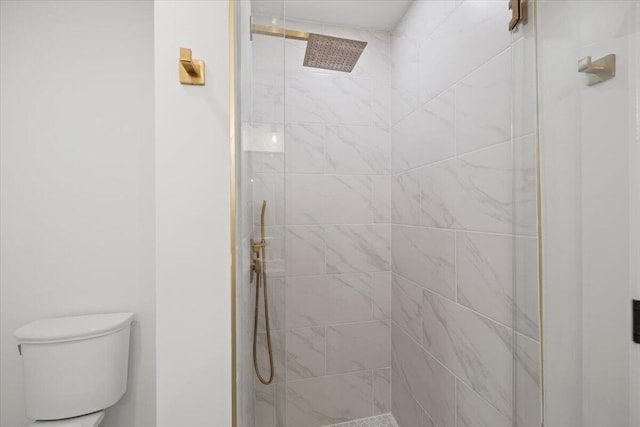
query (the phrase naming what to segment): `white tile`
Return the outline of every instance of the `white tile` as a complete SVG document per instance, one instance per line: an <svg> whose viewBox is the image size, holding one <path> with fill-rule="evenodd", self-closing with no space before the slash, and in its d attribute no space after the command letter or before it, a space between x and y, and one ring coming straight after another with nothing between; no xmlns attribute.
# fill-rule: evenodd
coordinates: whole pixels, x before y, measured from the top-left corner
<svg viewBox="0 0 640 427"><path fill-rule="evenodd" d="M286 201L287 223L296 225L307 224L336 224L373 223L373 182L371 176L353 175L287 174L286 179Z"/></svg>
<svg viewBox="0 0 640 427"><path fill-rule="evenodd" d="M319 195L320 190L324 188L328 177L323 175L307 174L288 174L285 181L286 191L286 217L288 225L305 225L318 224L322 223L325 206L325 199Z"/></svg>
<svg viewBox="0 0 640 427"><path fill-rule="evenodd" d="M513 145L513 232L519 234L533 236L537 235L538 216L537 207L537 177L536 164L537 160L536 149L536 137L532 134L527 136L515 139Z"/></svg>
<svg viewBox="0 0 640 427"><path fill-rule="evenodd" d="M438 27L421 45L420 51L421 101L427 101L465 76L491 58L508 47L510 43L510 33L504 29L506 24L510 19L510 12L501 2L489 0L485 1L466 1L456 8L448 18L446 23Z"/></svg>
<svg viewBox="0 0 640 427"><path fill-rule="evenodd" d="M456 84L456 148L458 154L464 153L509 140L511 136L511 93L512 88L511 73L511 50L507 49L481 66Z"/></svg>
<svg viewBox="0 0 640 427"><path fill-rule="evenodd" d="M530 134L534 132L536 128L537 110L536 77L536 47L535 34L529 33L512 45L512 62L511 67L513 71L512 76L513 81L512 90L511 101L513 113L513 136L517 137Z"/></svg>
<svg viewBox="0 0 640 427"><path fill-rule="evenodd" d="M530 339L520 334L516 334L516 363L515 380L516 388L515 405L517 422L518 426L529 427L538 427L540 424L541 403L539 342Z"/></svg>
<svg viewBox="0 0 640 427"><path fill-rule="evenodd" d="M452 1L417 1L412 3L409 9L393 31L391 45L392 65L391 120L393 125L416 109L421 104L420 91L420 72L419 68L420 46L462 1Z"/></svg>
<svg viewBox="0 0 640 427"><path fill-rule="evenodd" d="M423 334L422 330L423 326L422 313L422 292L423 288L395 274L393 274L392 285L392 320L412 337L416 342L421 343Z"/></svg>
<svg viewBox="0 0 640 427"><path fill-rule="evenodd" d="M326 259L328 272L333 273L360 272L374 272L387 271L391 269L391 227L387 224L371 224L369 225L339 225L325 226L325 239L327 246L327 252Z"/></svg>
<svg viewBox="0 0 640 427"><path fill-rule="evenodd" d="M245 165L250 164L253 169L253 172L258 173L284 173L284 161L285 159L284 152L275 152L254 151L246 153L250 153L250 159L243 163Z"/></svg>
<svg viewBox="0 0 640 427"><path fill-rule="evenodd" d="M513 203L512 187L513 177L511 142L500 144L422 169L422 180L421 203L423 225L448 228L456 228L473 231L483 231L505 233L512 233Z"/></svg>
<svg viewBox="0 0 640 427"><path fill-rule="evenodd" d="M389 129L391 122L391 84L390 80L372 79L370 83L371 85L371 102L373 122L374 125Z"/></svg>
<svg viewBox="0 0 640 427"><path fill-rule="evenodd" d="M284 64L283 60L285 51L284 38L257 36L252 42L251 56L254 78L258 79L262 78L265 74L277 74L284 78ZM259 24L257 21L260 17L254 17L255 24ZM267 25L272 25L270 21Z"/></svg>
<svg viewBox="0 0 640 427"><path fill-rule="evenodd" d="M286 299L285 301L286 287L285 281L283 277L267 277L267 286L269 309L269 317L271 330L279 332L285 329ZM260 294L258 332L265 333L264 302L261 288ZM251 318L249 321L251 326L251 334L253 330L253 319L255 295L255 290L256 282L254 281L250 286L252 295L251 300L251 306L249 310Z"/></svg>
<svg viewBox="0 0 640 427"><path fill-rule="evenodd" d="M392 381L405 385L410 393L435 422L439 427L455 427L455 377L437 361L423 350L420 346L396 326L392 326ZM404 422L399 418L400 424ZM410 407L409 403L404 404Z"/></svg>
<svg viewBox="0 0 640 427"><path fill-rule="evenodd" d="M379 414L385 414L391 412L392 409L391 404L391 367L376 369L373 371L374 379L374 413ZM389 349L389 359L390 357L390 347ZM390 339L390 331L389 333L389 341Z"/></svg>
<svg viewBox="0 0 640 427"><path fill-rule="evenodd" d="M325 99L317 95L319 94L328 91L331 86L331 76L318 73L309 73L301 75L291 75L286 78L285 95L285 112L288 123L325 123L328 113L328 106Z"/></svg>
<svg viewBox="0 0 640 427"><path fill-rule="evenodd" d="M458 232L456 256L457 264L458 302L503 324L509 326L513 326L513 274L512 263L514 258L512 237L490 234Z"/></svg>
<svg viewBox="0 0 640 427"><path fill-rule="evenodd" d="M515 287L515 299L516 310L515 329L519 332L535 340L539 339L539 320L540 316L539 305L538 259L538 242L537 238L522 238L514 238L513 258Z"/></svg>
<svg viewBox="0 0 640 427"><path fill-rule="evenodd" d="M325 90L313 92L315 96L322 100L325 110L325 120L327 124L364 125L373 125L372 96L370 82L368 78L354 76L336 75L332 75L327 81L323 88Z"/></svg>
<svg viewBox="0 0 640 427"><path fill-rule="evenodd" d="M308 275L326 274L326 263L325 259L326 247L324 233L324 228L321 226L289 226L286 230L286 264L287 274L291 276Z"/></svg>
<svg viewBox="0 0 640 427"><path fill-rule="evenodd" d="M285 126L286 168L287 172L300 173L324 173L325 149L326 129L324 125L307 123L308 124L289 124Z"/></svg>
<svg viewBox="0 0 640 427"><path fill-rule="evenodd" d="M389 175L376 175L372 177L373 181L373 200L374 222L381 223L386 223L390 222L392 217L391 210L391 196L392 192L391 183L392 177Z"/></svg>
<svg viewBox="0 0 640 427"><path fill-rule="evenodd" d="M373 415L371 398L373 386L371 372L354 373L292 381L287 384L286 425L293 426L318 427L359 418L363 418Z"/></svg>
<svg viewBox="0 0 640 427"><path fill-rule="evenodd" d="M423 410L423 416L422 427L438 427L434 420L432 419L428 413Z"/></svg>
<svg viewBox="0 0 640 427"><path fill-rule="evenodd" d="M373 289L372 288L373 308L373 319L390 319L392 314L392 286L391 271L386 272L370 273L371 281Z"/></svg>
<svg viewBox="0 0 640 427"><path fill-rule="evenodd" d="M457 419L457 423L458 427L513 427L512 421L498 411L462 382L458 380L456 383L456 395L457 399L456 403Z"/></svg>
<svg viewBox="0 0 640 427"><path fill-rule="evenodd" d="M335 374L387 367L391 364L390 356L391 336L390 322L388 320L330 326L326 328L327 361L327 374Z"/></svg>
<svg viewBox="0 0 640 427"><path fill-rule="evenodd" d="M394 224L415 225L420 225L421 218L420 203L420 171L414 170L393 176L392 181L391 201L392 211L392 221Z"/></svg>
<svg viewBox="0 0 640 427"><path fill-rule="evenodd" d="M457 180L459 167L457 158L444 162L429 166L419 170L421 193L420 197L421 205L421 225L440 228L456 228L461 227L458 218L458 199L462 193L461 182Z"/></svg>
<svg viewBox="0 0 640 427"><path fill-rule="evenodd" d="M285 96L286 90L282 83L277 82L271 83L259 83L255 82L253 86L253 91L254 101L252 104L252 116L255 121L265 123L284 123L286 105L285 104Z"/></svg>
<svg viewBox="0 0 640 427"><path fill-rule="evenodd" d="M404 426L421 426L422 416L422 409L416 401L410 391L408 385L401 381L396 367L392 367L392 412L397 420L399 425Z"/></svg>
<svg viewBox="0 0 640 427"><path fill-rule="evenodd" d="M420 84L419 63L419 46L418 42L409 38L404 34L399 33L392 38L392 58L391 101L391 125L395 124L417 108L420 104L419 88Z"/></svg>
<svg viewBox="0 0 640 427"><path fill-rule="evenodd" d="M359 274L344 274L340 275L334 275L299 277L287 277L287 293L286 297L287 325L289 329L331 324L347 323L371 320L372 314L371 280L367 275Z"/></svg>
<svg viewBox="0 0 640 427"><path fill-rule="evenodd" d="M287 381L297 379L322 376L326 374L325 331L324 327L312 328L296 329L287 331Z"/></svg>
<svg viewBox="0 0 640 427"><path fill-rule="evenodd" d="M390 135L388 130L380 127L368 126L329 126L327 132L326 172L341 174L387 174L390 170Z"/></svg>
<svg viewBox="0 0 640 427"><path fill-rule="evenodd" d="M265 213L265 225L269 226L278 225L284 225L285 219L284 215L285 209L285 188L284 175L280 173L259 173L253 175L253 185L252 189L253 195L253 210L254 218L253 223L259 226L262 206L264 199L267 203Z"/></svg>
<svg viewBox="0 0 640 427"><path fill-rule="evenodd" d="M256 384L255 397L254 402L255 400L255 419L260 421L260 423L266 427L276 427L276 412L275 401L276 399L274 387L266 386L260 384Z"/></svg>
<svg viewBox="0 0 640 427"><path fill-rule="evenodd" d="M440 26L444 24L453 11L462 3L462 0L431 0L427 1L417 1L412 3L407 12L401 19L393 33L394 37L401 34L409 39L418 42L422 42Z"/></svg>
<svg viewBox="0 0 640 427"><path fill-rule="evenodd" d="M394 226L392 236L393 271L425 288L430 289L451 299L455 299L455 237L453 232L442 230L438 230L409 226Z"/></svg>
<svg viewBox="0 0 640 427"><path fill-rule="evenodd" d="M391 413L384 413L384 414L371 417L358 419L344 423L335 424L327 427L399 427Z"/></svg>
<svg viewBox="0 0 640 427"><path fill-rule="evenodd" d="M318 199L321 203L321 222L329 224L360 224L373 222L373 184L371 176L349 175L325 175L322 180L322 184L307 195L308 198Z"/></svg>
<svg viewBox="0 0 640 427"><path fill-rule="evenodd" d="M451 88L424 105L416 109L409 115L394 126L393 131L392 158L392 168L395 173L425 165L453 156L455 152L455 91Z"/></svg>
<svg viewBox="0 0 640 427"><path fill-rule="evenodd" d="M512 330L496 323L446 299L424 290L423 315L424 348L455 374L459 378L506 416L510 418L512 414L513 396L513 357Z"/></svg>

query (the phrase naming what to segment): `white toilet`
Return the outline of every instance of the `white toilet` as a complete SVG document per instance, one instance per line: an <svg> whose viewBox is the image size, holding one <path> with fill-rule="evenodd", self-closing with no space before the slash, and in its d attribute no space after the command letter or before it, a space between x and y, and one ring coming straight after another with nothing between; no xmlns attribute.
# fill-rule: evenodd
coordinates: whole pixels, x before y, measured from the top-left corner
<svg viewBox="0 0 640 427"><path fill-rule="evenodd" d="M37 320L18 329L15 333L19 343L18 348L22 357L24 387L27 417L35 421L29 427L98 427L104 418L104 409L114 405L126 393L129 355L130 328L134 313L113 313Z"/></svg>

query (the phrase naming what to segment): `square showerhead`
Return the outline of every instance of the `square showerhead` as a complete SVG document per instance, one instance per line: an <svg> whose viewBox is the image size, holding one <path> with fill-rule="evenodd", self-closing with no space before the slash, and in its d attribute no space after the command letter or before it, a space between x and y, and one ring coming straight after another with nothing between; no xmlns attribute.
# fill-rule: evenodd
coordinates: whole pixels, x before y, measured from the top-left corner
<svg viewBox="0 0 640 427"><path fill-rule="evenodd" d="M310 33L308 38L306 51L303 66L312 67L345 72L351 72L356 64L368 42L346 39L318 34Z"/></svg>

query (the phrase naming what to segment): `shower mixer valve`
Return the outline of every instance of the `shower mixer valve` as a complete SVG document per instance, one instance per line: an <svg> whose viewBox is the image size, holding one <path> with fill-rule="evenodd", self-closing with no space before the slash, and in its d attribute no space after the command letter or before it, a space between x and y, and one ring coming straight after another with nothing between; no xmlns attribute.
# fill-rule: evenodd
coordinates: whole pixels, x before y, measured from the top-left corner
<svg viewBox="0 0 640 427"><path fill-rule="evenodd" d="M263 261L260 255L261 255L266 247L266 243L265 239L261 239L257 244L252 238L251 240L251 251L252 255L251 266L251 270L250 283L253 283L254 278L254 274L260 275L263 270Z"/></svg>
<svg viewBox="0 0 640 427"><path fill-rule="evenodd" d="M251 252L252 254L250 283L253 283L254 278L254 274L261 274L263 266L261 261L260 254L265 245L264 239L259 242L261 243L255 243L251 238Z"/></svg>
<svg viewBox="0 0 640 427"><path fill-rule="evenodd" d="M259 254L263 247L264 248L266 245L266 243L264 239L260 239L262 240L258 243L254 242L253 238L252 240L251 238L251 248L253 253L255 254Z"/></svg>

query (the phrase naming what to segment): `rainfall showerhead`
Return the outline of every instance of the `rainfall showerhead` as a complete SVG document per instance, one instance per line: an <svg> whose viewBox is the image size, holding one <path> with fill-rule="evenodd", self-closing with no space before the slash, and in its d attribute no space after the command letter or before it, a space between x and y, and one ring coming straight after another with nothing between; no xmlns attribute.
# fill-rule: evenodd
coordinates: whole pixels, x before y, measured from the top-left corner
<svg viewBox="0 0 640 427"><path fill-rule="evenodd" d="M283 37L293 39L307 41L307 44L303 66L346 72L351 72L355 66L366 46L368 42L342 38L319 34L289 30L281 28L258 25L251 23L251 34L258 34Z"/></svg>
<svg viewBox="0 0 640 427"><path fill-rule="evenodd" d="M325 35L310 33L307 42L307 46L303 66L312 67L351 73L366 46L368 42L329 36Z"/></svg>

